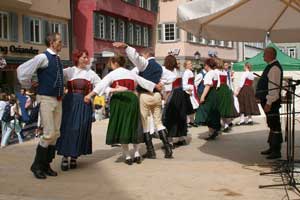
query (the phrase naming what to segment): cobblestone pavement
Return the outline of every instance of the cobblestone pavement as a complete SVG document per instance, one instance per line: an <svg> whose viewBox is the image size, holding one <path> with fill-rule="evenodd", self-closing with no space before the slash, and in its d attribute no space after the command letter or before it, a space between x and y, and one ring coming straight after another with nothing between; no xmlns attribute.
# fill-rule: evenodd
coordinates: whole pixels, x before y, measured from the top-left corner
<svg viewBox="0 0 300 200"><path fill-rule="evenodd" d="M37 139L32 140L20 145L16 144L0 150L0 200L74 200L78 199L83 200L153 200L157 199L172 200L193 200L197 199L210 200L255 200L259 199L266 200L277 200L286 199L283 188L271 189L258 189L258 185L265 184L280 183L280 177L272 176L259 176L259 172L270 171L269 163L258 153L266 147L267 129L264 123L264 118L255 118L256 123L252 126L235 126L230 133L223 133L217 140L208 142L203 139L207 133L207 127L192 128L189 133L190 145L174 149L174 159L169 160L163 158L163 153L159 139L154 139L158 159L154 160L144 160L141 165L128 166L124 164L121 155L121 149L117 147L112 147L105 145L105 137L108 120L93 123L93 154L79 158L77 169L64 172L60 171L60 156L55 157L53 168L59 172L59 176L55 178L50 177L45 180L36 180L29 170L35 151ZM293 191L289 191L290 199L299 199ZM296 146L296 153L300 148Z"/></svg>

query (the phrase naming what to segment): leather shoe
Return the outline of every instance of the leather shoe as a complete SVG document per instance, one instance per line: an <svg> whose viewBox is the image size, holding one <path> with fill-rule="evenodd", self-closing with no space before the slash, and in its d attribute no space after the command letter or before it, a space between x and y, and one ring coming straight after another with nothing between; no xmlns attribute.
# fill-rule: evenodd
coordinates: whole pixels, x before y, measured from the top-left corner
<svg viewBox="0 0 300 200"><path fill-rule="evenodd" d="M271 148L268 149L261 152L261 155L268 155L272 153L272 152Z"/></svg>
<svg viewBox="0 0 300 200"><path fill-rule="evenodd" d="M55 173L54 169L53 171L50 166L48 167L47 168L44 172L47 176L57 176L58 175L56 171Z"/></svg>
<svg viewBox="0 0 300 200"><path fill-rule="evenodd" d="M38 169L34 169L36 170L31 169L31 170L36 178L39 179L46 179L47 178L45 174L42 170Z"/></svg>
<svg viewBox="0 0 300 200"><path fill-rule="evenodd" d="M138 164L141 164L142 160L140 156L136 157L134 157L134 162Z"/></svg>
<svg viewBox="0 0 300 200"><path fill-rule="evenodd" d="M132 165L133 164L133 160L130 158L131 159L126 159L125 162L127 165Z"/></svg>
<svg viewBox="0 0 300 200"><path fill-rule="evenodd" d="M266 159L276 159L281 158L281 153L279 152L273 152L268 156L267 155Z"/></svg>

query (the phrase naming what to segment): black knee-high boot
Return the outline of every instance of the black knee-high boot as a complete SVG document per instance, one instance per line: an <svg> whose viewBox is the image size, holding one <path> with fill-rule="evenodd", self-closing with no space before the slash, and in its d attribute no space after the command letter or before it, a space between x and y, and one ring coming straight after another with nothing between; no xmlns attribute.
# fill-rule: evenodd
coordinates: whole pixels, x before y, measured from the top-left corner
<svg viewBox="0 0 300 200"><path fill-rule="evenodd" d="M147 150L146 154L143 156L144 158L155 159L156 157L156 155L152 141L152 138L149 132L145 132L147 133L144 133L144 138Z"/></svg>
<svg viewBox="0 0 300 200"><path fill-rule="evenodd" d="M48 148L45 148L40 145L38 145L36 151L36 153L34 161L31 167L32 168L30 168L34 175L37 179L45 179L46 177L45 173L44 172L44 166L47 164Z"/></svg>
<svg viewBox="0 0 300 200"><path fill-rule="evenodd" d="M165 149L165 158L173 158L172 153L173 155L172 151L172 147L168 141L167 138L167 133L166 129L164 129L159 131L158 131L160 138L164 145Z"/></svg>
<svg viewBox="0 0 300 200"><path fill-rule="evenodd" d="M49 176L57 176L57 172L56 172L53 170L52 169L50 165L50 164L55 157L55 146L51 145L49 145L48 148L47 158L47 162L44 169L44 173Z"/></svg>
<svg viewBox="0 0 300 200"><path fill-rule="evenodd" d="M262 155L267 155L271 154L272 150L271 147L272 135L273 135L271 130L270 130L267 142L268 142L269 146L269 148L268 149L261 152Z"/></svg>

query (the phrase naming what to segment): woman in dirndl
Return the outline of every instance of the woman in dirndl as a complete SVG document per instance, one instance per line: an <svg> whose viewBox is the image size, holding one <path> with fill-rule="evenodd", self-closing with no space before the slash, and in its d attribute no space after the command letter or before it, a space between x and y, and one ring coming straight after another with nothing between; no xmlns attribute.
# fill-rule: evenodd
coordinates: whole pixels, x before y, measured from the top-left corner
<svg viewBox="0 0 300 200"><path fill-rule="evenodd" d="M246 62L244 66L244 71L246 71L242 74L240 82L235 94L238 98L240 109L240 122L237 123L237 125L243 125L247 124L248 125L252 125L253 123L252 119L252 115L260 115L259 107L258 106L256 102L254 90L253 86L254 76L251 70L252 67L250 63ZM245 118L246 115L246 120Z"/></svg>
<svg viewBox="0 0 300 200"><path fill-rule="evenodd" d="M173 148L185 145L187 145L187 138L186 140L187 132L187 101L189 104L189 109L192 110L189 100L190 96L186 92L182 90L182 80L180 70L175 57L169 54L165 59L164 63L164 67L172 72L176 77L175 81L170 84L164 85L164 92L167 97L166 102L163 121L168 131L168 137L170 144L172 144Z"/></svg>
<svg viewBox="0 0 300 200"><path fill-rule="evenodd" d="M75 66L67 68L63 70L64 75L64 79L67 83L67 93L63 99L62 110L62 121L60 130L61 134L56 144L57 154L63 156L61 164L61 170L66 171L69 169L75 169L77 166L77 158L82 155L92 154L92 137L91 133L92 123L92 117L93 109L91 104L84 103L84 96L88 94L96 84L100 82L100 79L94 71L88 67L89 61L88 52L85 50L75 50L73 54L73 61ZM70 159L70 165L69 162L69 157Z"/></svg>
<svg viewBox="0 0 300 200"><path fill-rule="evenodd" d="M137 95L134 92L137 84L152 93L156 85L152 82L144 79L133 72L124 68L126 61L124 56L115 56L110 59L110 65L113 71L106 75L100 83L95 88L92 92L85 97L85 102L90 102L91 98L96 95L101 95L105 92L115 92L110 99L110 116L106 138L106 144L109 145L121 144L126 164L131 165L135 162L139 164L141 163L141 157L139 151L139 146L138 144L143 142L143 135L138 131L139 109L139 104ZM130 154L128 144L133 144L134 152L134 159Z"/></svg>
<svg viewBox="0 0 300 200"><path fill-rule="evenodd" d="M224 126L223 132L228 132L229 130L229 124L231 123L232 119L238 117L239 115L234 105L234 101L233 92L230 88L227 71L224 70L223 66L224 66L222 61L221 60L217 60L217 69L215 69L215 70L218 75L219 81L217 87L217 97L218 107Z"/></svg>
<svg viewBox="0 0 300 200"><path fill-rule="evenodd" d="M218 135L221 127L220 120L220 113L218 108L216 87L217 87L218 82L218 75L215 70L214 70L216 66L216 62L212 58L208 58L210 59L205 60L205 64L204 68L207 72L204 78L204 83L205 87L200 99L200 106L204 110L206 114L205 118L201 118L201 119L200 123L204 123L208 126L209 130L209 136L205 139L208 140L214 140Z"/></svg>
<svg viewBox="0 0 300 200"><path fill-rule="evenodd" d="M184 66L185 70L182 76L182 88L186 93L190 95L190 102L192 106L192 111L190 108L188 111L187 110L188 116L187 122L190 126L197 127L197 124L194 123L195 114L196 110L199 106L199 98L197 95L197 90L194 83L194 73L192 72L193 66L193 64L191 60L187 60L184 62Z"/></svg>

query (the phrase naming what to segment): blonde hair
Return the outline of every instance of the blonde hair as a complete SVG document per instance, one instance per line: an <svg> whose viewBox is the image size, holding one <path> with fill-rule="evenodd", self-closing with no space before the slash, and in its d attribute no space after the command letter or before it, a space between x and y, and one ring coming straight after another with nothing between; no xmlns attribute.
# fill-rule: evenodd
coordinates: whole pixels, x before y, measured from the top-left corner
<svg viewBox="0 0 300 200"><path fill-rule="evenodd" d="M191 60L185 60L184 64L183 65L185 69L188 63L189 62L193 63L192 62Z"/></svg>

